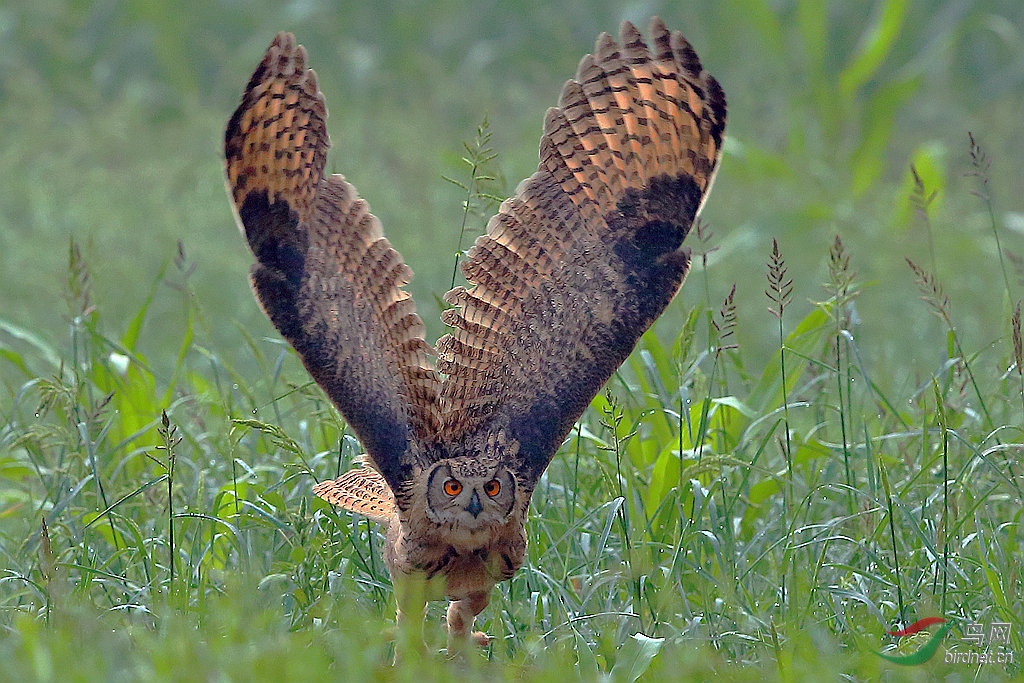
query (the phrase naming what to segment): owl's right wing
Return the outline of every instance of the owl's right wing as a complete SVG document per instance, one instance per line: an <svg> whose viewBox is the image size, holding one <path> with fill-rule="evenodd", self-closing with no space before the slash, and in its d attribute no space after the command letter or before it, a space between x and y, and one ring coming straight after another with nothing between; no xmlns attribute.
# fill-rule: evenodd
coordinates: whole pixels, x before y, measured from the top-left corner
<svg viewBox="0 0 1024 683"><path fill-rule="evenodd" d="M365 465L347 471L339 478L320 482L313 489L314 494L330 503L367 517L386 526L397 513L394 497L390 488L378 471Z"/></svg>
<svg viewBox="0 0 1024 683"><path fill-rule="evenodd" d="M429 348L411 296L401 288L410 280L411 271L384 237L380 223L341 175L325 177L323 173L329 143L325 125L326 107L314 72L306 67L306 52L289 33L278 33L254 73L225 131L226 179L239 224L256 259L250 278L256 297L273 324L294 347L309 373L337 406L392 491L408 482L416 458L415 447L437 431L439 377L428 361Z"/></svg>
<svg viewBox="0 0 1024 683"><path fill-rule="evenodd" d="M541 142L539 169L503 205L468 254L462 270L472 287L452 289L445 299L456 306L442 315L454 332L438 341L438 369L448 376L441 394L443 439L462 451L502 431L517 453L508 453L524 488L531 489L578 417L674 296L688 270L688 254L681 246L711 186L722 148L726 110L725 96L683 37L652 20L650 49L632 23L623 23L620 45L605 33L598 40L594 55L583 58L575 79L565 84L558 107L548 110Z"/></svg>

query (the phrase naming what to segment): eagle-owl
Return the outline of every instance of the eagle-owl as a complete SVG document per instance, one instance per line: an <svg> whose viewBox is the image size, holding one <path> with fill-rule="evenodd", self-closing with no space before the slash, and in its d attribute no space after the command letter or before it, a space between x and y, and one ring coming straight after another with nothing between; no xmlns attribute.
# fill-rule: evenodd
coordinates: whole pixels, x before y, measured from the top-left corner
<svg viewBox="0 0 1024 683"><path fill-rule="evenodd" d="M721 153L726 112L725 94L685 39L654 18L648 45L634 24L622 23L619 42L603 33L544 118L538 169L507 199L468 252L461 269L470 285L449 290L441 320L452 329L431 349L406 286L412 273L383 235L380 223L342 175L323 175L328 142L325 101L304 49L287 33L278 33L250 80L225 133L226 176L237 219L256 261L249 278L260 305L355 432L366 452L363 465L313 488L315 495L380 522L388 529L384 556L395 586L399 621L421 628L425 600L451 599L447 614L450 650L471 639L488 642L471 628L497 582L511 578L525 559L527 510L535 485L574 423L679 289L689 266L689 251L680 248L711 187Z"/></svg>

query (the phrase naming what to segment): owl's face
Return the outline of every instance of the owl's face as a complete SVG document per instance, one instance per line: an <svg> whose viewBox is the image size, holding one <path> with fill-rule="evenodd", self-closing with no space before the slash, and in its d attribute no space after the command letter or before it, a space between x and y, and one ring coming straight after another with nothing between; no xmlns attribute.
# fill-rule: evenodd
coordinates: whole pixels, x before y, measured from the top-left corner
<svg viewBox="0 0 1024 683"><path fill-rule="evenodd" d="M428 471L426 492L427 514L436 523L471 532L497 526L506 522L514 510L517 497L515 475L501 464L491 468L480 468L479 463L471 463L472 467L461 468L457 459L439 462Z"/></svg>

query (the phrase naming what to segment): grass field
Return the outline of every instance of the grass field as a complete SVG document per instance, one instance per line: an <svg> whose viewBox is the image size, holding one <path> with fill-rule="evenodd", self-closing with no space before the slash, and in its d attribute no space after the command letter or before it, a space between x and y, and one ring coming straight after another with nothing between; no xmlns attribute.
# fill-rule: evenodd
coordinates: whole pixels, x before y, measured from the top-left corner
<svg viewBox="0 0 1024 683"><path fill-rule="evenodd" d="M557 17L541 2L514 7L444 3L431 15L346 8L345 23L316 2L241 13L221 4L187 3L181 17L150 9L53 2L1 13L14 46L0 82L1 153L14 172L0 188L0 630L0 681L523 680L1019 680L1024 649L1021 533L1024 427L1021 322L1024 151L1018 118L1024 107L1024 38L1019 4L879 1L865 17L846 4L730 2L629 9L682 27L730 96L730 142L705 215L709 226L688 240L696 259L684 291L582 418L533 495L527 565L497 590L480 626L496 638L489 649L459 665L436 655L390 668L394 604L375 526L312 497L311 485L346 468L361 451L343 422L259 312L244 284L249 258L231 220L219 167L218 137L245 80L276 29L294 30L310 49L332 111L333 167L356 183L418 274L413 289L429 326L450 279L466 193L441 177L469 181L461 145L487 113L493 133L486 191L502 195L531 170L542 113L599 30L614 30L623 14L614 4L568 4ZM901 639L885 634L932 615L951 624L934 658L901 666L877 655L913 658L941 627ZM1014 660L973 665L947 662L949 652L1001 652ZM481 228L489 200L478 191L470 196L470 233ZM428 614L430 650L443 648L442 604Z"/></svg>

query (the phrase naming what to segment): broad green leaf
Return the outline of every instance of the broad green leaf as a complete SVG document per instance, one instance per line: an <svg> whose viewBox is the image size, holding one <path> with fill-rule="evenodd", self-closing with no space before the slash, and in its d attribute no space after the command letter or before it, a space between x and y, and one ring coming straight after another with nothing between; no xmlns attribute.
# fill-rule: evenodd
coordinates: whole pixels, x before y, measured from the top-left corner
<svg viewBox="0 0 1024 683"><path fill-rule="evenodd" d="M51 346L45 342L36 334L30 331L0 317L0 331L1 331L15 338L27 343L38 351L52 368L60 367L61 363L60 355Z"/></svg>
<svg viewBox="0 0 1024 683"><path fill-rule="evenodd" d="M911 199L915 191L915 185L911 165L916 171L923 184L927 195L936 194L931 206L932 210L941 206L947 184L946 156L949 154L945 142L934 140L919 144L914 150L907 165L900 191L900 199L895 210L894 223L904 229L919 229L913 219L914 213L914 205Z"/></svg>
<svg viewBox="0 0 1024 683"><path fill-rule="evenodd" d="M134 352L147 314L166 269L166 262L160 269L140 307L134 315L121 339L121 343L124 348L130 352Z"/></svg>
<svg viewBox="0 0 1024 683"><path fill-rule="evenodd" d="M756 417L757 413L737 397L733 396L727 396L713 399L713 403L725 407L731 408L742 415L748 418Z"/></svg>
<svg viewBox="0 0 1024 683"><path fill-rule="evenodd" d="M831 456L833 451L815 439L810 439L799 444L793 458L794 464L805 465Z"/></svg>
<svg viewBox="0 0 1024 683"><path fill-rule="evenodd" d="M841 114L840 104L835 96L831 78L824 73L829 54L828 29L828 4L818 0L800 0L797 4L796 18L802 42L804 56L802 63L807 72L807 79L809 83L808 93L827 136L831 138L836 135L839 118ZM797 122L798 117L794 116L792 128L794 151L803 151L806 147L806 127Z"/></svg>
<svg viewBox="0 0 1024 683"><path fill-rule="evenodd" d="M855 93L875 75L899 38L910 5L909 0L885 0L875 19L863 35L856 53L848 66L844 69L839 78L840 83L839 90L845 100L849 102Z"/></svg>
<svg viewBox="0 0 1024 683"><path fill-rule="evenodd" d="M85 525L95 531L111 545L118 548L123 548L127 545L121 532L113 528L110 522L110 517L100 512L90 512L83 515L82 519ZM102 514L103 519L99 520Z"/></svg>
<svg viewBox="0 0 1024 683"><path fill-rule="evenodd" d="M755 505L759 505L781 491L781 484L778 479L771 477L758 482L751 486L747 497L750 502Z"/></svg>
<svg viewBox="0 0 1024 683"><path fill-rule="evenodd" d="M582 680L587 681L597 680L599 676L600 672L597 660L591 647L584 637L574 628L572 628L574 636L574 649L576 653L576 663L575 667L578 675Z"/></svg>
<svg viewBox="0 0 1024 683"><path fill-rule="evenodd" d="M737 7L737 15L741 15L747 18L750 28L756 31L759 40L759 44L764 46L777 58L783 58L788 55L789 46L783 35L785 35L779 13L772 3L765 0L733 0L733 4Z"/></svg>
<svg viewBox="0 0 1024 683"><path fill-rule="evenodd" d="M814 356L824 342L834 330L828 314L819 308L814 308L785 339L787 379L787 391L792 390L801 379L807 364L806 357ZM767 365L764 372L747 399L746 404L759 415L781 406L782 397L780 353L777 349Z"/></svg>
<svg viewBox="0 0 1024 683"><path fill-rule="evenodd" d="M32 373L24 362L20 354L10 350L0 348L0 357L6 360L20 369L25 375L32 376Z"/></svg>
<svg viewBox="0 0 1024 683"><path fill-rule="evenodd" d="M851 155L850 164L852 168L852 184L854 194L859 196L874 187L886 170L886 151L892 141L892 135L897 111L921 87L921 78L909 78L884 84L869 100L862 125L862 132L857 147Z"/></svg>
<svg viewBox="0 0 1024 683"><path fill-rule="evenodd" d="M678 487L680 483L680 459L677 445L671 445L665 447L658 457L653 468L649 485L642 493L646 505L650 510L657 506L669 493L673 489Z"/></svg>
<svg viewBox="0 0 1024 683"><path fill-rule="evenodd" d="M743 512L741 519L741 529L745 537L750 537L757 529L756 521L770 509L763 504L770 498L781 493L782 487L780 481L774 477L768 477L751 485L747 497L750 503Z"/></svg>
<svg viewBox="0 0 1024 683"><path fill-rule="evenodd" d="M179 350L172 378L166 388L161 401L165 405L169 405L172 401L183 371L189 353L192 348L194 340L194 316L190 310L187 320L186 327Z"/></svg>
<svg viewBox="0 0 1024 683"><path fill-rule="evenodd" d="M651 638L641 633L636 633L627 641L620 648L611 671L612 678L617 681L626 681L633 683L647 670L654 657L658 654L664 642L664 638Z"/></svg>

